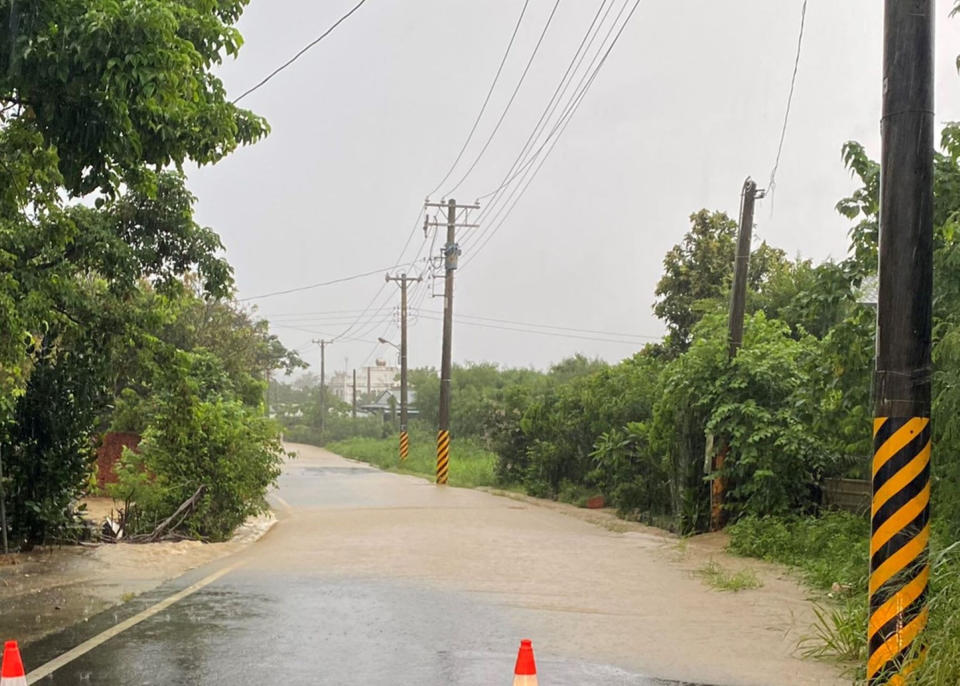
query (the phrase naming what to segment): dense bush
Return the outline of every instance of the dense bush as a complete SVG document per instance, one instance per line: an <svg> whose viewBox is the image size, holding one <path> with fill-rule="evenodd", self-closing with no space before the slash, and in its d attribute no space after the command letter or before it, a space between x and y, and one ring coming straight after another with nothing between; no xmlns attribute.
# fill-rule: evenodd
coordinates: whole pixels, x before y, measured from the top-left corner
<svg viewBox="0 0 960 686"><path fill-rule="evenodd" d="M54 336L47 339L29 378L25 391L15 402L15 419L2 443L6 492L6 510L10 542L15 548L26 549L36 544L73 538L79 533L73 503L81 494L87 474L95 458L95 446L91 430L108 395L104 383L103 357L90 348L78 353L82 343Z"/></svg>
<svg viewBox="0 0 960 686"><path fill-rule="evenodd" d="M203 486L205 491L197 507L184 521L181 531L209 540L226 540L247 517L264 511L266 490L279 475L283 452L275 427L271 421L237 401L203 401L192 397L163 402L155 417L156 421L145 433L138 454L126 451L119 484L110 488L114 495L133 503L134 511L126 513L129 533L148 532Z"/></svg>
<svg viewBox="0 0 960 686"><path fill-rule="evenodd" d="M171 354L153 380L153 390L147 403L146 422L138 454L127 451L118 474L119 483L110 488L111 495L126 503L124 515L128 533L143 533L152 529L204 485L205 492L197 507L183 523L181 531L210 540L225 540L246 518L264 509L266 491L279 474L283 456L277 424L264 416L261 408L243 403L231 389L231 374L213 354L176 351Z"/></svg>
<svg viewBox="0 0 960 686"><path fill-rule="evenodd" d="M630 422L622 429L613 429L600 435L591 454L593 461L593 468L586 476L587 483L595 486L622 515L651 522L658 521L659 516L671 512L670 485L669 472L661 455L652 448L647 424L640 422Z"/></svg>

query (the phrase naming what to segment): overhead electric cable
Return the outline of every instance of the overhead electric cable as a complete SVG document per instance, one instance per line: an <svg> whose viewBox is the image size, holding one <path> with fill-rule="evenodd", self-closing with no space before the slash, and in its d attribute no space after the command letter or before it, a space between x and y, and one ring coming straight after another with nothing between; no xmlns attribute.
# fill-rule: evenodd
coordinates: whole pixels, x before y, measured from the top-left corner
<svg viewBox="0 0 960 686"><path fill-rule="evenodd" d="M507 46L486 96L464 143L451 166L444 176L433 190L427 195L434 195L449 178L460 161L475 133L490 100L511 50L529 3L529 0L525 0Z"/></svg>
<svg viewBox="0 0 960 686"><path fill-rule="evenodd" d="M622 24L588 80L557 123L553 129L558 133L552 139L548 137L529 161L534 161L548 143L551 145L521 190L519 195L509 209L501 222L492 228L486 228L481 231L474 242L482 241L478 248L474 250L461 267L467 266L485 246L503 224L540 170L562 134L579 107L589 89L623 32L642 0L635 0L631 10Z"/></svg>
<svg viewBox="0 0 960 686"><path fill-rule="evenodd" d="M264 294L243 298L236 299L237 302L246 302L254 300L259 300L281 295L304 291L354 280L380 273L381 274L402 265L395 265L388 267L370 271L350 276L327 281Z"/></svg>
<svg viewBox="0 0 960 686"><path fill-rule="evenodd" d="M527 160L517 169L517 165L523 157L523 151L517 158L511 168L514 173L508 173L498 187L477 197L480 201L498 193L528 169L532 165L551 139L572 115L576 110L629 20L639 3L637 0L624 22L620 25L620 29L604 51L604 46L617 26L619 21L631 0L625 0L609 28L600 45L581 77L573 93L566 103L559 117L539 147L529 155ZM486 204L481 213L481 217L489 212L493 206L493 201Z"/></svg>
<svg viewBox="0 0 960 686"><path fill-rule="evenodd" d="M471 321L461 319L455 316L455 321L462 325L531 334L568 339L586 340L602 342L615 343L626 345L642 345L644 341L636 340L620 339L564 333L504 326ZM425 319L436 321L442 321L442 317L436 317L423 315ZM661 340L656 337L645 337L646 340Z"/></svg>
<svg viewBox="0 0 960 686"><path fill-rule="evenodd" d="M805 27L805 22L808 0L802 0L800 26L795 59L784 118L777 152L774 165L772 169L767 187L767 192L771 197L775 191L776 175L780 164L792 106L802 49Z"/></svg>
<svg viewBox="0 0 960 686"><path fill-rule="evenodd" d="M503 187L506 181L523 158L528 149L540 134L559 105L563 96L573 81L571 71L574 75L588 53L615 3L607 4L608 0L603 0L600 5L560 81L531 133L508 171L504 176L504 180L497 190ZM490 192L479 199L488 197L494 193ZM596 25L599 18L600 24Z"/></svg>
<svg viewBox="0 0 960 686"><path fill-rule="evenodd" d="M260 88L281 72L292 64L304 54L334 31L337 27L361 7L367 0L361 0L355 6L339 19L322 34L303 48L290 59L272 72L265 78L232 101L233 105L237 103L248 95L254 92Z"/></svg>
<svg viewBox="0 0 960 686"><path fill-rule="evenodd" d="M510 97L494 128L476 157L461 179L449 190L445 191L443 195L447 197L459 188L477 165L496 135L517 95L536 56L553 19L561 0L556 0L551 12L517 84Z"/></svg>
<svg viewBox="0 0 960 686"><path fill-rule="evenodd" d="M636 338L652 340L660 340L663 336L651 336L643 334L639 334L587 329L573 327L534 323L523 321L511 320L482 316L458 313L455 316L459 318L504 324L509 324L527 327L545 329L552 329L577 333L599 334L599 335L615 337ZM432 315L442 316L443 312L432 310L421 310L421 312Z"/></svg>
<svg viewBox="0 0 960 686"><path fill-rule="evenodd" d="M362 325L360 323L386 288L387 282L384 281L371 299L367 306L355 320L342 332L332 340L339 340L346 336L346 334L352 331L359 326L364 327L374 318L378 315L384 306L384 302L374 311L370 318L366 319Z"/></svg>
<svg viewBox="0 0 960 686"><path fill-rule="evenodd" d="M305 328L286 325L275 325L275 328L280 328L304 332L323 337L330 336L328 332ZM353 337L346 339L340 339L345 341L354 342L371 343L374 342L363 338L354 338Z"/></svg>
<svg viewBox="0 0 960 686"><path fill-rule="evenodd" d="M382 344L378 341L374 346L363 361L360 366L362 369L370 359L376 352ZM387 335L391 328L390 323L382 332L379 338L386 338Z"/></svg>

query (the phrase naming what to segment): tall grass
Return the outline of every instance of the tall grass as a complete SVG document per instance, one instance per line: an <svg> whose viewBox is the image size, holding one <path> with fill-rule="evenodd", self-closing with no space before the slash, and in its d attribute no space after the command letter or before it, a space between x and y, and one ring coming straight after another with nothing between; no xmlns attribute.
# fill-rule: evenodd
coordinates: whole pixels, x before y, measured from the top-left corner
<svg viewBox="0 0 960 686"><path fill-rule="evenodd" d="M869 521L864 517L841 512L832 512L817 518L746 517L729 527L731 551L742 556L758 558L791 566L799 570L804 581L817 590L832 590L836 585L843 589L865 587L868 564Z"/></svg>
<svg viewBox="0 0 960 686"><path fill-rule="evenodd" d="M342 456L366 462L386 470L434 477L436 472L436 449L435 438L428 433L417 432L410 435L410 450L408 458L401 464L399 460L399 436L386 439L352 438L327 444L327 449ZM453 486L472 487L496 485L495 467L497 458L495 454L478 446L469 439L454 439L450 447L449 482Z"/></svg>
<svg viewBox="0 0 960 686"><path fill-rule="evenodd" d="M809 635L802 640L799 648L804 657L837 660L847 664L852 683L862 684L865 674L867 626L867 554L869 523L865 518L842 513L829 513L821 517L793 518L745 518L730 527L731 540L730 549L734 553L786 564L796 569L807 584L816 589L830 592L816 608L817 619ZM905 681L908 686L957 686L960 682L960 542L945 546L935 535L932 547L932 575L930 591L930 623L921 640L926 649L926 656L920 668ZM957 533L937 524L934 531L955 537Z"/></svg>

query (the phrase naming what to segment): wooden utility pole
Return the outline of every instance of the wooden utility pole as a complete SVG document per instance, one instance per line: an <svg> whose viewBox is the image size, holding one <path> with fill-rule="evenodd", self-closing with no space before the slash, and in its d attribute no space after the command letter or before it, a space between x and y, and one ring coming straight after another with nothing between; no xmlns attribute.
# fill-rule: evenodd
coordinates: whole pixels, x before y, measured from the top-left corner
<svg viewBox="0 0 960 686"><path fill-rule="evenodd" d="M732 287L729 314L728 351L729 359L733 360L742 345L746 302L747 284L753 227L755 200L763 195L763 191L758 190L755 182L748 177L744 183L741 194L741 205L740 220L734 267L734 278ZM718 476L710 482L711 493L711 530L720 530L725 524L725 513L724 509L726 482L722 476ZM723 439L712 465L712 471L716 473L722 471L730 448L727 440Z"/></svg>
<svg viewBox="0 0 960 686"><path fill-rule="evenodd" d="M400 283L401 295L401 308L400 312L401 326L401 344L400 348L401 374L400 423L400 460L403 461L407 459L409 451L408 419L408 364L407 321L407 286L409 282L420 282L422 277L410 278L405 272L398 277L391 277L388 272L386 276L386 282L395 281Z"/></svg>
<svg viewBox="0 0 960 686"><path fill-rule="evenodd" d="M934 0L885 0L879 234L879 280L876 345L872 526L870 561L867 681L872 686L903 683L924 652L915 644L926 623L928 610L926 600L929 576L931 416L931 358L933 259L934 46Z"/></svg>
<svg viewBox="0 0 960 686"><path fill-rule="evenodd" d="M426 207L447 208L446 241L443 250L445 273L444 304L440 394L439 407L439 426L437 438L437 466L436 483L442 485L448 482L450 435L449 428L451 392L452 342L454 275L461 252L456 240L456 229L477 226L457 221L457 210L479 209L479 205L459 205L451 198L446 204L426 202ZM425 221L425 229L431 225L428 217ZM432 225L439 228L439 222Z"/></svg>
<svg viewBox="0 0 960 686"><path fill-rule="evenodd" d="M356 419L357 411L357 376L356 369L353 370L352 397L352 418Z"/></svg>
<svg viewBox="0 0 960 686"><path fill-rule="evenodd" d="M320 432L322 438L325 429L326 409L325 365L325 346L333 342L332 340L316 339L313 342L320 345L321 353L320 380Z"/></svg>

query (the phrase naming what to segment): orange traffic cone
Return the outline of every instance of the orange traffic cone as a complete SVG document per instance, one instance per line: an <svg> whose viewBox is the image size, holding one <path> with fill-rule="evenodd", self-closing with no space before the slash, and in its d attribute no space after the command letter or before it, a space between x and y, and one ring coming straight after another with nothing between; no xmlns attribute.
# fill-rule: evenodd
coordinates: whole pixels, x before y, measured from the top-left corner
<svg viewBox="0 0 960 686"><path fill-rule="evenodd" d="M536 667L532 646L532 642L528 639L523 639L521 642L516 664L513 686L538 686Z"/></svg>
<svg viewBox="0 0 960 686"><path fill-rule="evenodd" d="M5 643L2 664L0 668L0 686L27 686L27 681L17 642L15 641L9 641Z"/></svg>

